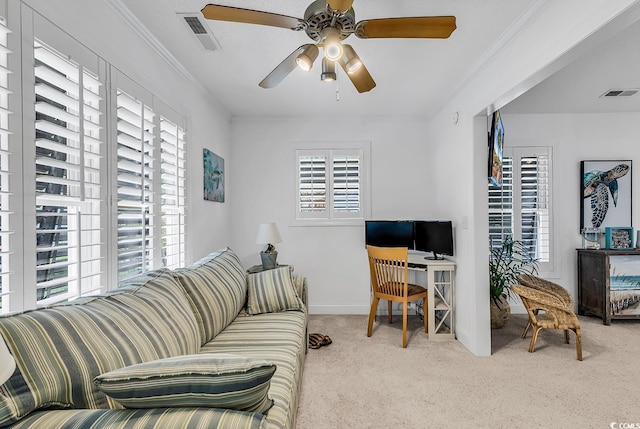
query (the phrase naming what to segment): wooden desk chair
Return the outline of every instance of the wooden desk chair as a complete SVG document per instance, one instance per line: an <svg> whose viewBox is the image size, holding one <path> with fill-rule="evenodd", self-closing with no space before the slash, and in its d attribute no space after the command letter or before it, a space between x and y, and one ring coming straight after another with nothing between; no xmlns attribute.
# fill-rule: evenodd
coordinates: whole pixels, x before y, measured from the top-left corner
<svg viewBox="0 0 640 429"><path fill-rule="evenodd" d="M425 314L423 315L425 332L428 332L428 320L426 312L427 306L427 290L423 287L408 283L408 248L391 248L367 246L373 296L368 323L367 337L371 336L376 312L380 298L388 301L388 322L392 323L392 302L401 302L403 306L403 348L407 347L407 303L422 298Z"/></svg>
<svg viewBox="0 0 640 429"><path fill-rule="evenodd" d="M533 330L529 351L533 354L538 334L541 329L548 329L565 330L565 342L569 344L568 330L573 331L576 336L576 345L577 359L582 361L582 353L581 336L579 320L572 310L567 308L564 302L556 296L548 292L522 285L512 285L511 290L519 295L527 311L529 318L529 322Z"/></svg>

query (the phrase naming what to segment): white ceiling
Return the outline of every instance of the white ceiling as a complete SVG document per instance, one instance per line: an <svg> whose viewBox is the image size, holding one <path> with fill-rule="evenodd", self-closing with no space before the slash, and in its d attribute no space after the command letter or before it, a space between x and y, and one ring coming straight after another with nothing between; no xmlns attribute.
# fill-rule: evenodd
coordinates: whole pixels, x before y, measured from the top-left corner
<svg viewBox="0 0 640 429"><path fill-rule="evenodd" d="M206 21L221 48L216 52L206 51L177 13L199 12L208 2L276 13L301 18L311 1L269 0L121 0L121 4L130 10L192 76L197 80L234 116L297 116L304 115L325 116L348 115L430 115L438 111L464 80L483 60L483 56L509 27L531 4L530 0L401 0L354 0L355 20L392 17L453 15L457 17L457 28L449 39L359 39L352 35L345 41L352 45L378 85L371 91L360 95L340 69L337 82L320 82L320 57L309 74L296 69L275 88L263 89L257 85L265 76L296 48L310 41L305 33L274 27L230 22ZM500 10L500 16L496 17L495 10ZM337 88L340 100L336 101Z"/></svg>
<svg viewBox="0 0 640 429"><path fill-rule="evenodd" d="M601 97L610 90L623 89L640 89L640 21L638 21L586 53L500 110L504 113L584 113L619 112L640 112L640 91L631 97Z"/></svg>
<svg viewBox="0 0 640 429"><path fill-rule="evenodd" d="M221 48L214 52L205 50L178 14L199 12L208 2L269 12L301 18L311 1L273 0L111 0L115 4L128 8L146 28L140 30L150 32L191 75L233 116L275 116L406 115L429 116L437 112L454 94L467 77L482 65L491 49L532 4L531 0L449 0L354 0L355 20L391 17L456 15L457 28L449 39L361 39L351 36L345 41L352 45L378 85L371 91L360 95L340 69L337 82L320 82L320 57L309 74L296 69L275 88L263 89L257 85L265 76L296 48L310 40L305 33L267 26L217 21L205 21ZM640 23L636 23L581 57L503 108L504 113L565 113L615 111L640 111L640 95L624 98L600 98L609 89L640 88Z"/></svg>

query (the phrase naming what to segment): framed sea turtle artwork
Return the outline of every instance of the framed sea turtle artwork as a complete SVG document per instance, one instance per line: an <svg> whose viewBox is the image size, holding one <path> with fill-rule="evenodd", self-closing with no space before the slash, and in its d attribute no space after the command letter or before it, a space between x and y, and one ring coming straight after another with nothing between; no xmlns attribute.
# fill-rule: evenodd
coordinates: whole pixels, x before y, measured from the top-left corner
<svg viewBox="0 0 640 429"><path fill-rule="evenodd" d="M588 160L581 162L581 209L580 230L587 228L596 228L604 231L606 227L632 227L632 160Z"/></svg>
<svg viewBox="0 0 640 429"><path fill-rule="evenodd" d="M204 199L210 201L221 202L225 202L224 175L224 159L207 149L203 149L203 167L204 175L203 179L204 185Z"/></svg>

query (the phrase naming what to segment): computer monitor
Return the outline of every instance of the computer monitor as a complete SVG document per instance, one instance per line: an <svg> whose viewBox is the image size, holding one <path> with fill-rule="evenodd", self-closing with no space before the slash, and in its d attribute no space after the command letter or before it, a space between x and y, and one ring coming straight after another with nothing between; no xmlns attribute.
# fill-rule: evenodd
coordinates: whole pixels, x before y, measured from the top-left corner
<svg viewBox="0 0 640 429"><path fill-rule="evenodd" d="M365 220L365 244L382 247L406 247L409 249L414 249L414 240L413 236L414 228L412 221L398 220Z"/></svg>
<svg viewBox="0 0 640 429"><path fill-rule="evenodd" d="M432 257L426 257L426 259L443 259L443 255L453 256L453 234L451 221L414 221L415 239L415 250L434 253Z"/></svg>

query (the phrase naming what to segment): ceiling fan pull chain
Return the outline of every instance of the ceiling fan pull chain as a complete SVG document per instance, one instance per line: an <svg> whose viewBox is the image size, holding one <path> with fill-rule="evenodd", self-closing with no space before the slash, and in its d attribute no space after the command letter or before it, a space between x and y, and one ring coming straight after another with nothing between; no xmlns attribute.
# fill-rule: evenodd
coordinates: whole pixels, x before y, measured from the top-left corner
<svg viewBox="0 0 640 429"><path fill-rule="evenodd" d="M340 96L338 80L337 79L335 80L336 84L336 102L339 102L340 100Z"/></svg>

